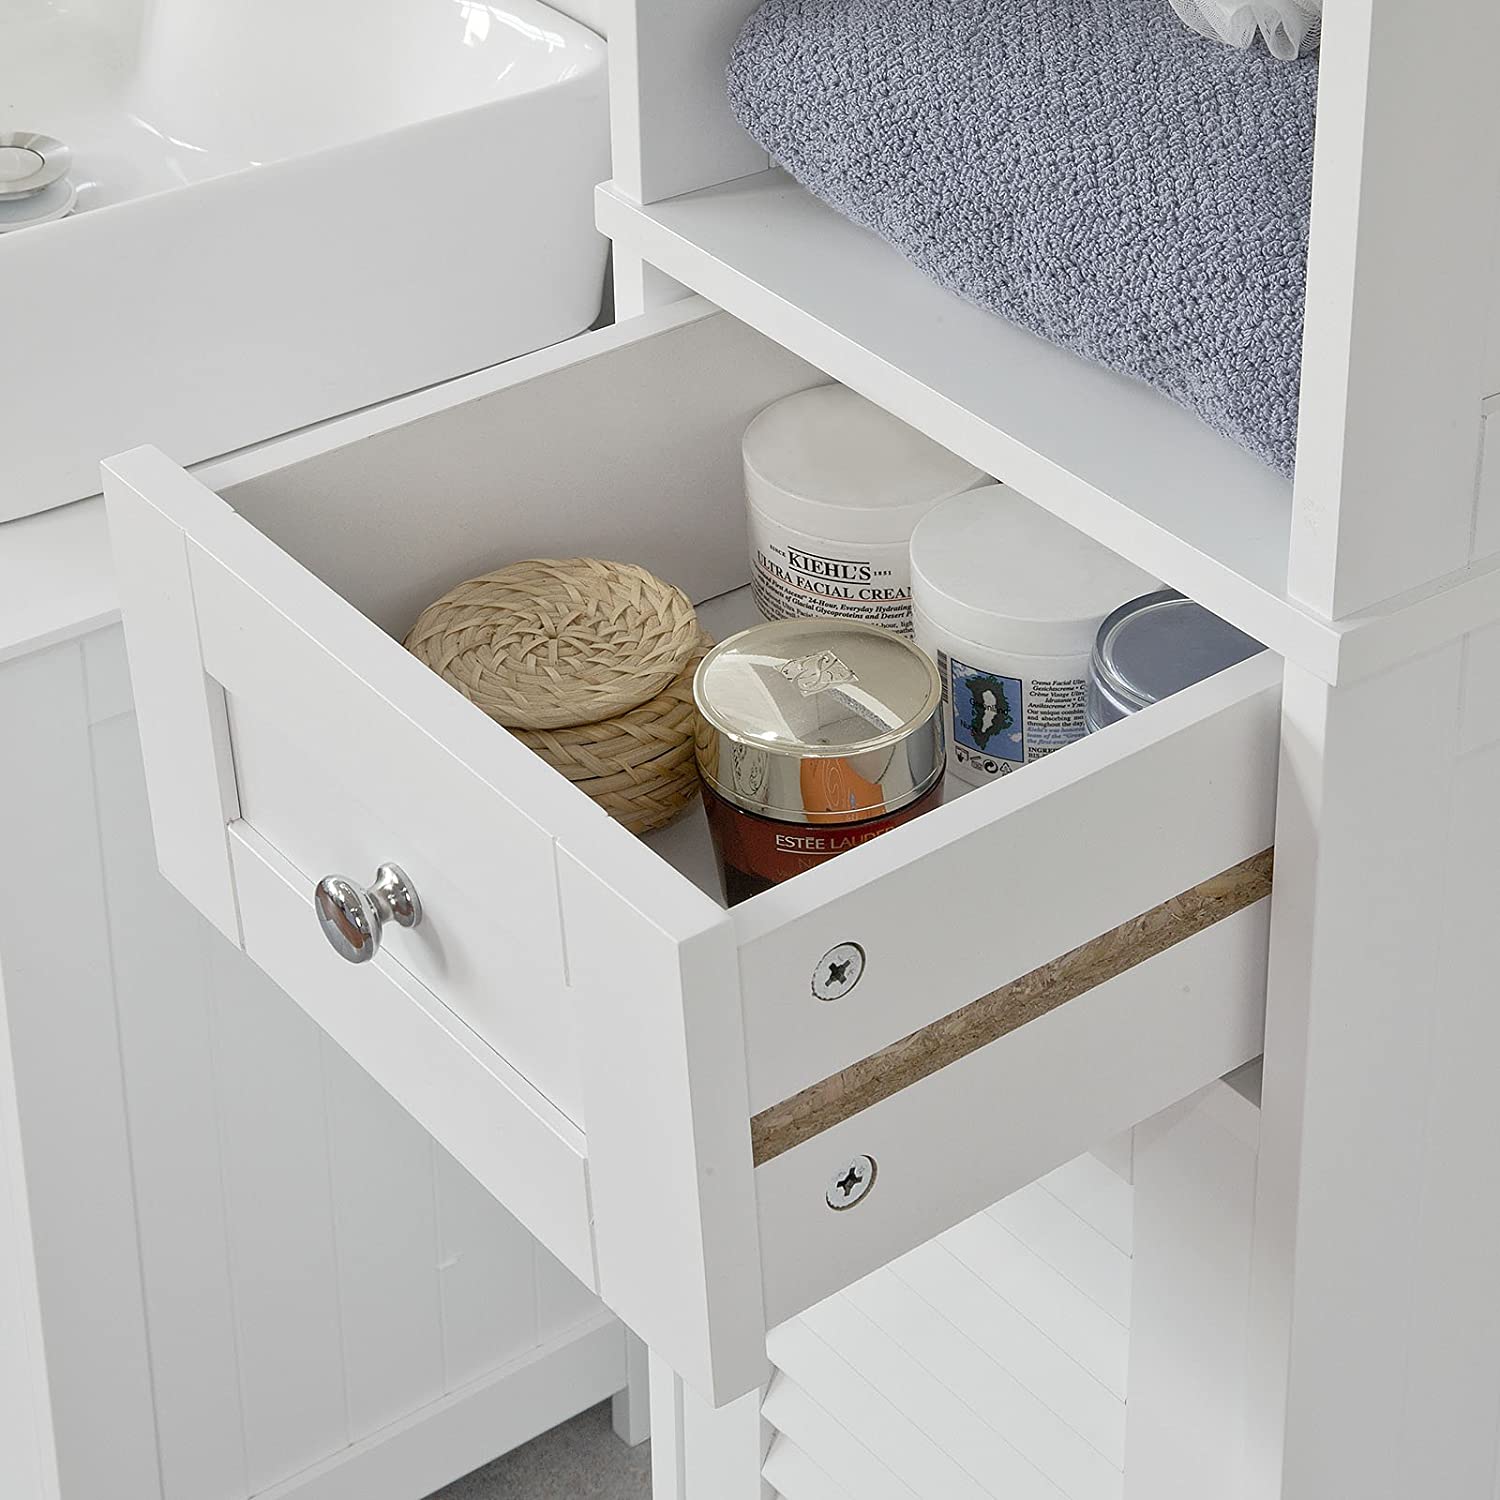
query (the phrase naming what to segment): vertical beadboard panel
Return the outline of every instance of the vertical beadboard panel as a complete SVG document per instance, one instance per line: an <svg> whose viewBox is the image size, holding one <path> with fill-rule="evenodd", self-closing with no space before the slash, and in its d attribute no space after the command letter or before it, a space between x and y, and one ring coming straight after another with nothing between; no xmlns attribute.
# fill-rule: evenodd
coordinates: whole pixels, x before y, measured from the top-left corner
<svg viewBox="0 0 1500 1500"><path fill-rule="evenodd" d="M210 1049L210 944L224 946L224 961L247 965L160 876L156 866L135 716L126 714L95 725L91 733L136 1196L136 1205L165 1500L240 1500L247 1490L217 1114ZM90 668L91 703L98 704L106 688Z"/></svg>
<svg viewBox="0 0 1500 1500"><path fill-rule="evenodd" d="M95 803L93 798L82 654L76 642L18 659L0 670L0 942L4 956L6 1012L24 1157L62 1494L69 1500L150 1500L160 1494L144 1312Z"/></svg>
<svg viewBox="0 0 1500 1500"><path fill-rule="evenodd" d="M88 722L93 725L121 714L134 713L122 625L117 623L82 638L81 643L83 655ZM145 799L144 781L139 794Z"/></svg>
<svg viewBox="0 0 1500 1500"><path fill-rule="evenodd" d="M341 1341L337 1262L330 1197L330 1161L319 1035L312 1022L262 976L216 950L212 962L214 1050L246 1443L247 1475L251 1495L294 1474L348 1443L348 1420Z"/></svg>
<svg viewBox="0 0 1500 1500"><path fill-rule="evenodd" d="M330 1126L333 1210L336 1232L350 1439L356 1442L443 1395L444 1378L435 1200L430 1139L378 1084L327 1038L320 1038Z"/></svg>
<svg viewBox="0 0 1500 1500"><path fill-rule="evenodd" d="M0 1494L34 1497L38 1500L60 1500L42 1339L41 1316L29 1210L26 1201L19 1121L16 1111L6 1015L3 961L0 961Z"/></svg>
<svg viewBox="0 0 1500 1500"><path fill-rule="evenodd" d="M1500 550L1500 395L1493 394L1484 402L1479 471L1472 539L1470 553L1472 562L1488 559Z"/></svg>
<svg viewBox="0 0 1500 1500"><path fill-rule="evenodd" d="M446 1390L453 1392L539 1342L534 1260L539 1248L527 1231L446 1152L435 1145L432 1149L437 1209L442 1322Z"/></svg>

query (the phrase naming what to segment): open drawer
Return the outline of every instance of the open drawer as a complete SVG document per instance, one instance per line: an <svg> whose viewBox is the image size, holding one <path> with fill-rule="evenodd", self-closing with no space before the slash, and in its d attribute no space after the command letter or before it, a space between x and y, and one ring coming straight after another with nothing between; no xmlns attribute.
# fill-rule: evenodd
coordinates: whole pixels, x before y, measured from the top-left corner
<svg viewBox="0 0 1500 1500"><path fill-rule="evenodd" d="M1262 656L734 908L719 902L700 812L648 843L634 838L404 651L398 639L422 606L458 579L519 557L587 553L639 561L707 601L744 585L748 573L737 443L747 419L772 399L821 379L812 368L705 303L692 300L188 474L150 448L108 462L106 489L161 869L665 1359L717 1403L763 1382L767 1328L1258 1053L1262 1034L1280 664ZM311 904L313 882L334 870L367 880L384 860L402 864L422 897L423 924L389 931L374 962L350 967L323 941ZM857 944L863 972L840 1000L814 995L827 953Z"/></svg>

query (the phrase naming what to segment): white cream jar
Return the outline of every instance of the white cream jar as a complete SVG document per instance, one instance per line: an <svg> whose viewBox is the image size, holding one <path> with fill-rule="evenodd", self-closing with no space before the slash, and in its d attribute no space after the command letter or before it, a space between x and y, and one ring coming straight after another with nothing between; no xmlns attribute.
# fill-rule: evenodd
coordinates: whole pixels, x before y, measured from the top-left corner
<svg viewBox="0 0 1500 1500"><path fill-rule="evenodd" d="M1153 578L1005 486L994 484L956 496L933 508L916 527L910 544L916 642L936 660L942 680L949 774L972 785L984 785L1083 736L1091 651L1102 620L1122 603L1159 587Z"/></svg>
<svg viewBox="0 0 1500 1500"><path fill-rule="evenodd" d="M915 523L936 503L986 481L986 475L842 385L828 385L789 395L766 408L748 425L743 440L744 475L749 508L752 590L765 619L816 617L856 621L911 636L910 540Z"/></svg>

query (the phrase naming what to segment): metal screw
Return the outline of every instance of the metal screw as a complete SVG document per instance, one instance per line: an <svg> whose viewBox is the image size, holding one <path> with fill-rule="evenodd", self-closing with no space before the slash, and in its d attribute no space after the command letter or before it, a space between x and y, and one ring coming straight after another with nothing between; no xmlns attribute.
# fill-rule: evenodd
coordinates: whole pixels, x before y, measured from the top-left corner
<svg viewBox="0 0 1500 1500"><path fill-rule="evenodd" d="M858 1155L850 1159L831 1179L825 1193L825 1201L830 1209L841 1211L854 1207L867 1196L875 1180L877 1169L875 1160L867 1155Z"/></svg>
<svg viewBox="0 0 1500 1500"><path fill-rule="evenodd" d="M812 978L812 992L819 1000L830 1001L842 998L856 986L865 968L866 954L858 943L846 942L838 945L824 954L815 967Z"/></svg>

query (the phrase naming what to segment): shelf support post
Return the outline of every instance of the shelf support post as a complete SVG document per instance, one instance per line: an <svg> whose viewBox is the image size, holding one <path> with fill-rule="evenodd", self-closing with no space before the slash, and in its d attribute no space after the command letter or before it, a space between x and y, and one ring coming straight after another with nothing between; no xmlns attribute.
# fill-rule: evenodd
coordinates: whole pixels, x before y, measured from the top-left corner
<svg viewBox="0 0 1500 1500"><path fill-rule="evenodd" d="M1500 1029L1490 937L1497 900L1493 853L1500 836L1500 653L1494 624L1362 680L1333 688L1290 664L1285 675L1263 1106L1252 1265L1245 1500L1408 1500L1416 1494L1489 1500L1494 1488L1500 1389L1500 1181L1490 1159L1500 1132L1500 1092L1492 1083ZM1329 9L1323 44L1299 449L1288 592L1319 615L1335 621L1466 568L1485 532L1476 509L1485 398L1499 381L1486 331L1496 312L1500 11L1488 0L1456 0L1438 26L1414 0L1355 0Z"/></svg>

